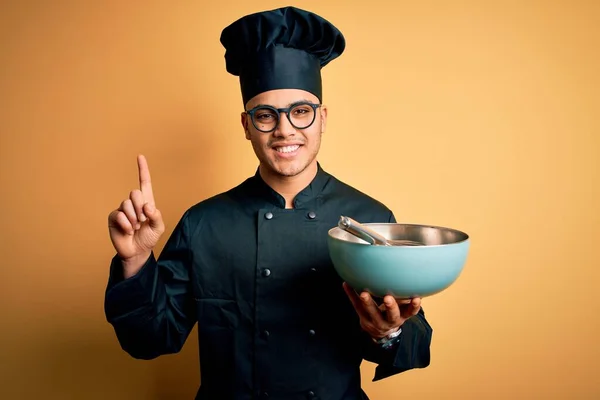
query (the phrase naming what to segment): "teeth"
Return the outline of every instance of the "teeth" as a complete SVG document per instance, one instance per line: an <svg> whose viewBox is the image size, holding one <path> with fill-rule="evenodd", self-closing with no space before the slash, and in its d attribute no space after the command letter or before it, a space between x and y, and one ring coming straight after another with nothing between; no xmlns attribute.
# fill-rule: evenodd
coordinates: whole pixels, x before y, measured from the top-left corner
<svg viewBox="0 0 600 400"><path fill-rule="evenodd" d="M281 153L288 153L296 151L300 146L298 145L292 145L294 146L279 147L275 150Z"/></svg>

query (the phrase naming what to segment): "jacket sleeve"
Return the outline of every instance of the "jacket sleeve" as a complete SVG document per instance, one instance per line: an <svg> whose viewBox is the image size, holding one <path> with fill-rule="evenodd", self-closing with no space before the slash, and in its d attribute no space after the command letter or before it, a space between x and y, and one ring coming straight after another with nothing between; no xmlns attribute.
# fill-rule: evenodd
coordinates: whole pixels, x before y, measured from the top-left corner
<svg viewBox="0 0 600 400"><path fill-rule="evenodd" d="M397 339L395 344L391 347L386 349L375 343L365 332L363 358L377 364L373 381L380 380L405 371L417 368L426 368L430 363L430 347L433 331L426 318L422 308L418 314L407 320L402 326L402 332Z"/></svg>
<svg viewBox="0 0 600 400"><path fill-rule="evenodd" d="M161 355L180 351L196 321L194 302L190 280L190 254L187 212L176 226L157 261L153 253L138 273L130 278L124 280L120 258L116 255L112 260L110 267L110 274L105 294L105 313L107 320L113 327L121 347L134 358L151 359Z"/></svg>
<svg viewBox="0 0 600 400"><path fill-rule="evenodd" d="M402 332L396 340L395 344L389 348L385 349L373 341L368 334L364 333L363 350L364 356L363 358L376 364L377 365L373 381L381 380L388 377L411 369L427 367L430 363L430 348L433 331L425 316L424 310L421 308L418 314L405 321L402 327ZM393 213L390 212L388 223L396 223L396 219Z"/></svg>

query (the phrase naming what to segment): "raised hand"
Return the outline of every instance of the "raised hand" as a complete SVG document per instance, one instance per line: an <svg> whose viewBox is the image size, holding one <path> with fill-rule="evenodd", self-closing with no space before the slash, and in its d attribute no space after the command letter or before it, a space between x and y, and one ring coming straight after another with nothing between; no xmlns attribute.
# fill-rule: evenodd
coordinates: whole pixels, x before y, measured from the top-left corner
<svg viewBox="0 0 600 400"><path fill-rule="evenodd" d="M109 214L108 222L110 237L116 252L123 261L125 278L134 275L148 258L159 239L164 232L165 228L161 213L156 207L152 187L150 174L147 162L143 155L139 155L137 159L139 174L139 189L131 191L128 198L122 201L119 208Z"/></svg>

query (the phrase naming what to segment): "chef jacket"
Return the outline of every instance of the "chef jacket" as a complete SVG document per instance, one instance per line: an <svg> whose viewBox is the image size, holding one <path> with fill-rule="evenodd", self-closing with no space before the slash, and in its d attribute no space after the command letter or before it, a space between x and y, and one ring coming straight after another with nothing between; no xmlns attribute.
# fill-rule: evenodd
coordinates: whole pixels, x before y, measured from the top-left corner
<svg viewBox="0 0 600 400"><path fill-rule="evenodd" d="M170 236L157 261L154 252L135 276L124 280L118 255L112 259L105 299L105 312L122 348L134 358L149 359L180 350L196 322L198 326L200 369L200 385L195 399L209 400L248 399L293 400L299 399L340 400L368 399L361 387L360 366L363 359L378 364L373 380L379 380L404 371L429 366L432 330L422 311L404 323L398 342L390 350L378 345L360 328L358 316L342 287L342 281L334 269L328 253L327 231L336 226L341 214L362 222L396 222L393 213L383 204L332 176L318 164L318 173L312 182L296 196L292 209L285 209L285 200L262 180L258 171L238 186L198 203L187 209Z"/></svg>

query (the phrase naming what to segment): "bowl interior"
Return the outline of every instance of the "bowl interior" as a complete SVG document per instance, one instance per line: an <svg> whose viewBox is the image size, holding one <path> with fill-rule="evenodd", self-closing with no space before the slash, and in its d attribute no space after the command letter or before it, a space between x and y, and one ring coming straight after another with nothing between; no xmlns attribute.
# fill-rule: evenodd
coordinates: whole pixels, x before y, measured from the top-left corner
<svg viewBox="0 0 600 400"><path fill-rule="evenodd" d="M392 223L364 223L363 225L367 226L389 239L402 239L416 241L421 243L426 246L438 246L455 244L469 239L469 236L465 233L455 229L443 227L427 225ZM369 245L367 242L338 227L330 229L329 234L332 238L346 242Z"/></svg>

